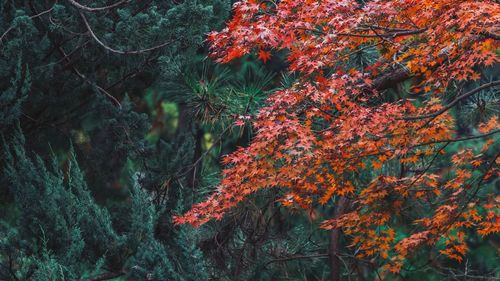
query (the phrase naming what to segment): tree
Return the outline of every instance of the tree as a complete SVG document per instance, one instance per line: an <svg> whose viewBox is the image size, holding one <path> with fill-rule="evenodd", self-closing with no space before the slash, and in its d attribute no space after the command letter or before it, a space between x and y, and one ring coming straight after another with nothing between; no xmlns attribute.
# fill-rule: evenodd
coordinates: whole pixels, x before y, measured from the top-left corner
<svg viewBox="0 0 500 281"><path fill-rule="evenodd" d="M154 235L159 212L150 200L147 193L140 189L137 183L131 190L131 202L122 207L131 210L118 213L128 227L115 226L109 211L96 203L87 186L72 149L67 160L67 165L64 171L59 168L57 159L53 157L48 166L39 155L30 156L24 148L25 138L18 130L9 142L17 144L4 147L5 168L4 177L15 202L7 210L10 215L1 221L2 240L0 244L0 275L7 280L82 280L105 280L124 275L137 279L154 280L194 280L203 275L204 271L192 272L188 269L202 265L198 249L191 249L186 241L178 240L178 245L186 247L183 251L170 252ZM189 262L189 267L174 264L174 259L185 252L183 259ZM183 230L184 235L192 235Z"/></svg>
<svg viewBox="0 0 500 281"><path fill-rule="evenodd" d="M172 112L178 110L174 98L163 94L171 88L163 84L174 76L176 66L189 65L199 61L192 59L207 53L203 43L206 32L221 25L229 10L228 1L116 1L32 1L17 0L0 2L0 138L3 142L0 157L1 234L0 251L0 279L11 280L82 280L106 280L120 276L137 280L193 280L206 279L210 272L196 244L197 231L190 229L173 229L169 214L177 209L182 210L191 196L191 190L179 188L189 181L180 175L170 187L176 192L165 200L158 200L155 191L164 187L167 179L195 161L194 148L204 140L193 133L192 126L201 123L189 113L182 124L161 127L156 124L168 120L162 106L174 100ZM177 128L183 133L172 136L167 133ZM167 155L157 164L156 155ZM176 170L158 169L167 166Z"/></svg>
<svg viewBox="0 0 500 281"><path fill-rule="evenodd" d="M189 223L197 227L212 219L221 220L226 212L260 189L279 188L284 193L280 201L283 206L303 208L312 212L320 206L331 203L336 207L333 216L324 220L321 227L331 231L330 250L331 280L340 280L339 252L341 231L349 238L349 244L358 259L376 258L376 267L383 266L384 274L398 274L425 248L433 249L427 257L430 263L442 255L460 262L467 251L467 237L476 236L484 238L499 231L498 218L498 198L492 183L498 175L498 143L494 137L499 131L498 108L484 106L500 83L494 70L498 62L499 36L496 32L500 21L500 7L496 1L428 1L424 0L404 1L272 1L245 0L235 3L233 17L222 31L210 33L211 54L218 62L226 63L254 51L265 62L273 54L285 54L289 64L288 69L299 77L291 87L274 92L255 118L253 125L257 132L250 145L225 157L221 184L216 192L185 214L174 218L177 224ZM461 124L464 108L473 101L483 109L475 121ZM370 53L372 58L357 61L356 57L362 53ZM457 153L450 148L456 144L463 145ZM474 140L479 140L482 147L476 150Z"/></svg>

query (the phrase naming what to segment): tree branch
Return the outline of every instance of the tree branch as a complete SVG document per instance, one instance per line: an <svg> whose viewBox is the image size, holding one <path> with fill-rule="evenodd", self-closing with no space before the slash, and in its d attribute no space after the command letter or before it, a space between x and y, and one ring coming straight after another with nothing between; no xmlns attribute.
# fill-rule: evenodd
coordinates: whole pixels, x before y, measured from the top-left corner
<svg viewBox="0 0 500 281"><path fill-rule="evenodd" d="M404 68L399 68L391 72L381 76L373 80L372 87L373 88L379 91L385 90L390 88L397 84L406 80L412 77L408 70Z"/></svg>
<svg viewBox="0 0 500 281"><path fill-rule="evenodd" d="M497 40L500 40L500 34L488 31L487 32L483 32L482 34L487 37L490 38Z"/></svg>
<svg viewBox="0 0 500 281"><path fill-rule="evenodd" d="M41 12L28 18L33 19L41 16L45 14L50 13L53 9L55 5L56 3L57 5L57 0L52 7L47 10ZM4 37L17 26L14 25L10 27L0 36L0 45L2 42Z"/></svg>
<svg viewBox="0 0 500 281"><path fill-rule="evenodd" d="M109 98L121 109L122 107L121 103L112 95L103 88L95 83L94 83L87 78L84 74L79 71L76 67L72 66L72 68L76 75L80 77L85 82L93 86L94 86L105 95ZM68 55L65 52L62 48L63 47L59 47L58 49L62 56L69 62L70 62Z"/></svg>
<svg viewBox="0 0 500 281"><path fill-rule="evenodd" d="M452 139L447 139L435 141L431 141L415 145L410 148L413 148L434 144L446 142L456 142L469 140L487 137L495 134L500 132L500 130L495 130L488 133L483 134L464 137L460 138Z"/></svg>
<svg viewBox="0 0 500 281"><path fill-rule="evenodd" d="M341 261L339 257L341 244L341 229L335 228L330 230L330 238L329 253L330 273L330 277L331 281L341 281ZM340 197L336 203L334 213L334 218L337 219L341 216L345 214L349 207L350 201L347 197Z"/></svg>
<svg viewBox="0 0 500 281"><path fill-rule="evenodd" d="M159 45L149 48L137 50L126 50L128 51L119 50L112 48L108 46L99 39L93 31L88 22L84 14L80 11L79 13L86 27L86 28L90 35L97 43L110 52L124 55L135 54L140 54L152 51L166 46L172 43L172 41L169 41Z"/></svg>
<svg viewBox="0 0 500 281"><path fill-rule="evenodd" d="M341 36L350 37L373 38L378 38L382 37L389 38L395 38L395 37L411 35L422 33L428 30L426 29L428 28L420 28L418 29L411 30L403 29L399 29L387 30L388 32L380 34L366 34L346 32L342 32L334 33L334 35ZM329 34L321 30L316 29L304 28L296 28L302 30L319 33L319 34L324 35ZM361 29L360 31L367 31L362 29ZM369 29L372 30L373 32L373 29Z"/></svg>
<svg viewBox="0 0 500 281"><path fill-rule="evenodd" d="M298 255L287 257L274 259L268 262L267 262L266 266L272 263L277 262L289 261L292 260L299 259L318 258L325 258L330 256L330 254L326 253L324 254L305 255Z"/></svg>
<svg viewBox="0 0 500 281"><path fill-rule="evenodd" d="M483 85L468 92L457 97L451 102L440 110L437 111L433 113L421 115L404 117L398 120L414 120L431 118L433 119L437 117L445 112L457 104L461 100L471 96L485 89L496 86L500 85L500 80L497 80Z"/></svg>
<svg viewBox="0 0 500 281"><path fill-rule="evenodd" d="M126 3L130 2L130 0L122 0L110 5L102 7L91 7L85 6L79 3L74 0L66 0L75 7L81 10L83 10L89 12L96 12L105 11L119 6Z"/></svg>
<svg viewBox="0 0 500 281"><path fill-rule="evenodd" d="M397 31L393 32L389 32L381 34L366 34L346 33L336 33L336 35L341 36L355 37L368 38L378 38L382 37L387 38L411 35L417 34L425 32L428 28L420 28L422 29L411 30Z"/></svg>

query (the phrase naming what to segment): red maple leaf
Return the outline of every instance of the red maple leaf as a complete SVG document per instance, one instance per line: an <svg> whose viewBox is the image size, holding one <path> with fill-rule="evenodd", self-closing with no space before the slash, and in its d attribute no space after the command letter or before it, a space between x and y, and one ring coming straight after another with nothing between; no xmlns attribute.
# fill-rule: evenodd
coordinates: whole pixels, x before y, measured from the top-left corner
<svg viewBox="0 0 500 281"><path fill-rule="evenodd" d="M262 60L265 64L271 57L271 53L268 51L260 50L258 54L258 59Z"/></svg>

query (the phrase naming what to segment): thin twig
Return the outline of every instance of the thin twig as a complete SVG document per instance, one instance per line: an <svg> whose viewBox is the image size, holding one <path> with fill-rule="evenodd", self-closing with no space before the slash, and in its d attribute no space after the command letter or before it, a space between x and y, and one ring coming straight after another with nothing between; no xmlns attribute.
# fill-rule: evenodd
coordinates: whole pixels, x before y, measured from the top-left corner
<svg viewBox="0 0 500 281"><path fill-rule="evenodd" d="M268 262L267 262L266 266L272 263L277 262L281 262L293 260L298 259L317 258L326 258L330 256L330 254L326 253L324 254L306 255L299 255L282 258L274 259Z"/></svg>
<svg viewBox="0 0 500 281"><path fill-rule="evenodd" d="M41 12L28 18L33 19L41 16L45 14L50 13L53 9L55 5L56 3L57 5L57 1L56 1L53 6L49 9ZM0 36L0 45L2 42L4 37L12 30L17 26L14 25L10 27Z"/></svg>
<svg viewBox="0 0 500 281"><path fill-rule="evenodd" d="M121 103L112 95L100 86L95 83L94 83L87 78L84 74L79 71L76 67L72 66L73 71L83 80L87 83L93 86L94 86L110 99L121 109L122 107ZM62 48L63 47L59 47L58 49L68 62L70 61L69 58L65 52Z"/></svg>
<svg viewBox="0 0 500 281"><path fill-rule="evenodd" d="M232 128L233 128L233 125L229 125L223 130L219 136L205 152L192 164L188 170L184 171L181 175L184 175L188 173L192 170L205 158L211 151L220 141L222 141L223 136Z"/></svg>
<svg viewBox="0 0 500 281"><path fill-rule="evenodd" d="M438 149L433 157L425 169L421 172L419 174L411 183L407 188L411 188L423 175L427 173L427 172L432 166L434 162L441 153L450 143L451 142L446 142L442 147Z"/></svg>

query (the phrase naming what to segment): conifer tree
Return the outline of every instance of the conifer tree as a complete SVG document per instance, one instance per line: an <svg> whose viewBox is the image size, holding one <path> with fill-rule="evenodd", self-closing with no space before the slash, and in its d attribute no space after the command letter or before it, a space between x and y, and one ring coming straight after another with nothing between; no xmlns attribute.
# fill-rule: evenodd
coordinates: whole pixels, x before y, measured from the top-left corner
<svg viewBox="0 0 500 281"><path fill-rule="evenodd" d="M161 105L168 98L178 108L178 101L163 94L169 90L164 82L170 79L177 66L190 65L194 57L205 52L203 42L205 34L225 20L230 4L224 0L201 1L121 1L111 5L106 1L9 1L0 3L0 132L4 138L0 177L2 234L0 279L13 280L103 280L119 276L136 280L204 280L207 273L202 255L196 245L197 233L189 228L174 229L169 221L173 208L185 209L183 198L188 190L174 189L176 195L167 201L156 200L155 188L161 188L164 179L177 172L163 167L184 167L194 161L191 153L202 140L191 129L191 123L196 121L191 115L178 129L185 133L170 139L165 132L173 127L164 128L158 143L147 138L155 128L156 114L161 115ZM152 109L145 106L149 92L157 93ZM155 160L163 154L162 164L156 167Z"/></svg>

